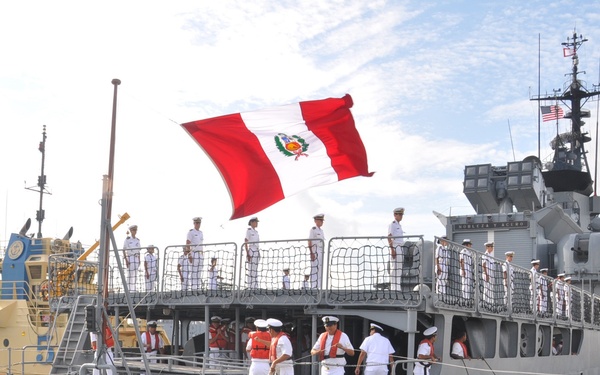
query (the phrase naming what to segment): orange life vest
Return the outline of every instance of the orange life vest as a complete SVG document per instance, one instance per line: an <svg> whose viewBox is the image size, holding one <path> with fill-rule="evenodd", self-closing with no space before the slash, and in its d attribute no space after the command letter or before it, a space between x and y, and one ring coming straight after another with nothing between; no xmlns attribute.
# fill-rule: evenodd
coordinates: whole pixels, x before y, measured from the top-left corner
<svg viewBox="0 0 600 375"><path fill-rule="evenodd" d="M329 354L328 355L329 358L335 358L337 355L337 346L335 346L339 343L341 336L342 332L338 329L334 334ZM324 350L328 334L329 333L325 332L319 337L320 350ZM319 360L321 361L325 359L325 352L321 351L319 355Z"/></svg>
<svg viewBox="0 0 600 375"><path fill-rule="evenodd" d="M249 339L252 339L252 344L250 354L251 359L268 359L270 353L269 349L266 344L259 342L254 338L257 338L266 341L270 341L271 339L269 332L265 331L255 331L249 333Z"/></svg>

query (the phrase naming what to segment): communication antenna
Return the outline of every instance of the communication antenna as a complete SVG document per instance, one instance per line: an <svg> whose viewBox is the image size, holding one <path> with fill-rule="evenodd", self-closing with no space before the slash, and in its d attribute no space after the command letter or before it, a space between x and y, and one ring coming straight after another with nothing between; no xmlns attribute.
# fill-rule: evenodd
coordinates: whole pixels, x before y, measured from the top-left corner
<svg viewBox="0 0 600 375"><path fill-rule="evenodd" d="M43 195L47 194L51 195L51 193L45 189L46 183L46 175L44 174L45 158L46 132L46 125L43 125L43 136L42 140L39 145L38 149L42 154L41 168L41 172L38 178L38 182L36 187L26 187L26 189L34 191L39 193L39 209L36 214L36 219L38 222L38 229L37 238L42 238L42 223L45 217L45 212L43 209Z"/></svg>

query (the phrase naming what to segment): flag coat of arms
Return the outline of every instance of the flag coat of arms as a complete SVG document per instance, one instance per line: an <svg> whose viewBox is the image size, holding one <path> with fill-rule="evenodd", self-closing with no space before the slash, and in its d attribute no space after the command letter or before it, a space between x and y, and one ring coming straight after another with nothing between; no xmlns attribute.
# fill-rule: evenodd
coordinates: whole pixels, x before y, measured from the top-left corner
<svg viewBox="0 0 600 375"><path fill-rule="evenodd" d="M258 212L285 198L312 187L332 183L356 176L373 176L368 170L367 155L350 110L353 104L351 96L346 94L344 97L302 102L254 111L227 115L185 123L181 125L206 152L218 169L226 184L231 197L233 208L231 219L241 218Z"/></svg>

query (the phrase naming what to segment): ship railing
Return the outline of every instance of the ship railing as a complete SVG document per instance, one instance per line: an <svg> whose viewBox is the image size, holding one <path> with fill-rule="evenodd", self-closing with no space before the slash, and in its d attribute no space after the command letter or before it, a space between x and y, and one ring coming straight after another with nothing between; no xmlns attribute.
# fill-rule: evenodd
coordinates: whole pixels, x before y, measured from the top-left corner
<svg viewBox="0 0 600 375"><path fill-rule="evenodd" d="M241 303L252 304L270 304L274 303L308 305L319 303L321 299L321 291L324 287L326 280L322 277L324 267L326 267L324 241L320 239L312 239L312 249L310 248L308 239L292 239L288 240L262 241L245 243L240 246L238 261L240 272L236 280L238 299ZM310 258L313 253L315 258Z"/></svg>
<svg viewBox="0 0 600 375"><path fill-rule="evenodd" d="M492 257L451 241L445 240L446 245L433 251L432 260L434 278L432 289L436 296L433 300L434 307L449 309L532 319L539 321L573 323L577 323L581 325L600 326L600 297L582 290L576 286L512 264L504 260ZM436 237L436 244L443 239Z"/></svg>
<svg viewBox="0 0 600 375"><path fill-rule="evenodd" d="M160 282L161 293L159 298L162 303L175 305L192 303L205 304L228 304L233 302L235 279L237 271L236 264L237 244L229 242L193 246L187 245L168 246L164 252L164 260L159 267L162 271Z"/></svg>
<svg viewBox="0 0 600 375"><path fill-rule="evenodd" d="M178 370L182 373L198 373L203 374L207 373L212 374L248 374L248 366L243 360L227 357L234 351L219 351L220 357L207 357L205 352L182 355L156 355L151 359L155 359L159 362L150 364L152 372L160 373L162 371L173 372ZM137 356L127 355L127 366L131 368L138 368L143 372L145 367L141 356ZM115 358L115 362L118 366L121 362L121 358ZM188 368L193 371L187 371Z"/></svg>
<svg viewBox="0 0 600 375"><path fill-rule="evenodd" d="M415 307L420 305L422 301L422 291L420 287L423 283L423 277L422 266L424 241L422 236L404 236L400 237L335 237L329 241L324 281L326 303L332 305L370 305L374 306L391 305L407 307Z"/></svg>

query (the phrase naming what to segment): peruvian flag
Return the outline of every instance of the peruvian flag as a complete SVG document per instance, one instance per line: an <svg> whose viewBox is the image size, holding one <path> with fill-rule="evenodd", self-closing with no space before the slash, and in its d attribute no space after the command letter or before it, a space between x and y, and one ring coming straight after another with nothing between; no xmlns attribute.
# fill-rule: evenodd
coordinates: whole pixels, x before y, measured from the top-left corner
<svg viewBox="0 0 600 375"><path fill-rule="evenodd" d="M351 96L347 94L342 98L332 98L297 103L249 112L226 115L182 124L185 129L207 153L219 170L228 188L232 200L233 208L231 220L256 213L285 198L312 187L331 183L357 176L373 176L368 170L366 151L356 128L350 109L353 104Z"/></svg>

